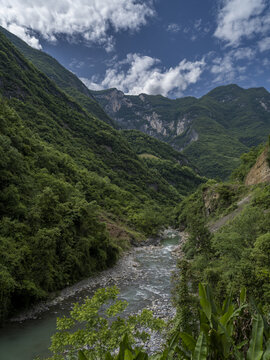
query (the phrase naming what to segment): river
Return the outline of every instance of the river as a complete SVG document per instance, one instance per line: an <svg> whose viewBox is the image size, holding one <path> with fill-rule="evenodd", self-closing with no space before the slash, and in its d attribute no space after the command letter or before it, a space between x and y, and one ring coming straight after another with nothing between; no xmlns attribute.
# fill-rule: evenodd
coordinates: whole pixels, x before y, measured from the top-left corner
<svg viewBox="0 0 270 360"><path fill-rule="evenodd" d="M170 303L171 278L171 274L175 267L176 262L172 252L182 239L176 231L172 230L166 232L166 235L161 242L160 246L147 246L132 249L129 254L120 259L116 266L101 273L97 276L83 281L62 291L59 296L52 301L40 305L10 321L0 331L0 359L7 360L32 360L38 355L41 359L52 354L48 350L51 335L55 332L56 322L56 318L69 312L74 302L81 302L87 296L91 296L98 287L110 286L116 284L120 290L120 298L128 301L127 313L134 313L146 307L151 309L156 314L163 318L171 318L174 314L174 310Z"/></svg>

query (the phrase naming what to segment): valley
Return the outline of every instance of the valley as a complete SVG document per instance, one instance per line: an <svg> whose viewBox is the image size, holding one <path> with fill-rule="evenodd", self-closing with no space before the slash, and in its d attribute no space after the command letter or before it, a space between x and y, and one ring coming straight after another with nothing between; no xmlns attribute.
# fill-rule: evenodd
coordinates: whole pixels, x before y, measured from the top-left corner
<svg viewBox="0 0 270 360"><path fill-rule="evenodd" d="M37 355L55 360L78 359L134 360L167 359L189 360L194 359L269 359L270 249L270 150L270 93L263 87L246 89L234 84L217 87L200 98L186 97L172 99L159 95L127 95L115 88L97 91L89 90L81 80L46 53L31 47L4 28L0 28L0 323L0 354L7 360L33 360ZM256 339L259 356L251 355ZM121 291L118 298L112 285L117 285ZM53 355L48 350L51 334ZM139 333L140 341L131 342ZM153 335L149 341L147 331ZM157 335L162 328L163 336Z"/></svg>

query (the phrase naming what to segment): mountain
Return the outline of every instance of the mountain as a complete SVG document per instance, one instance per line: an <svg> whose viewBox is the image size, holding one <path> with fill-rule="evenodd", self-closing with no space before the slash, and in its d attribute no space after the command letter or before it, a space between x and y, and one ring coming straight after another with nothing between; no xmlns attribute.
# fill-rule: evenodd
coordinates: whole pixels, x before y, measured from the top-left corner
<svg viewBox="0 0 270 360"><path fill-rule="evenodd" d="M187 277L191 288L201 282L207 282L213 288L213 295L220 299L224 299L224 293L237 297L239 292L239 288L245 287L249 296L254 298L266 312L269 312L270 296L270 218L269 214L270 204L270 137L267 145L260 146L242 155L240 167L235 170L232 181L223 183L211 180L199 187L196 192L191 195L178 205L176 211L176 224L189 233L188 239L182 248L182 260L188 260L188 270Z"/></svg>
<svg viewBox="0 0 270 360"><path fill-rule="evenodd" d="M195 165L202 175L209 177L226 179L240 163L239 158L241 154L248 151L250 147L255 146L266 140L267 135L270 129L270 95L264 88L250 89L245 90L235 85L230 85L216 88L200 99L189 97L172 100L161 96L152 96L144 94L137 96L129 96L116 89L112 89L101 91L91 91L72 73L59 64L55 59L43 52L32 48L20 39L1 27L0 32L6 35L23 54L30 61L86 110L98 118L115 127L119 126L123 129L132 129L139 130L162 141L166 142L182 153Z"/></svg>
<svg viewBox="0 0 270 360"><path fill-rule="evenodd" d="M91 91L105 111L124 129L134 129L139 130L166 142L185 155L200 171L204 175L208 177L219 177L225 179L239 164L239 156L251 147L266 141L270 128L270 94L263 88L243 89L236 85L229 85L216 88L200 99L189 97L177 99L169 99L159 95L155 96L143 94L136 96L129 96L116 89L112 89L101 91Z"/></svg>
<svg viewBox="0 0 270 360"><path fill-rule="evenodd" d="M129 144L139 157L144 162L147 167L156 173L156 177L161 176L171 185L182 195L187 195L191 192L196 190L199 185L206 180L201 177L187 158L167 144L136 130L123 130L122 133L124 137L128 140Z"/></svg>
<svg viewBox="0 0 270 360"><path fill-rule="evenodd" d="M78 78L78 77L64 67L52 57L44 52L35 49L31 47L19 38L0 26L0 32L4 34L16 47L28 60L49 78L55 82L59 88L63 90L84 108L98 118L113 126L115 126L114 122L104 111L94 98L90 91Z"/></svg>
<svg viewBox="0 0 270 360"><path fill-rule="evenodd" d="M143 240L147 236L154 235L161 226L167 226L171 221L174 207L185 195L204 180L186 166L180 174L182 166L178 157L170 160L172 165L177 164L178 177L173 184L167 180L168 176L162 173L162 169L152 168L136 154L123 134L89 112L63 91L51 80L23 56L4 35L0 33L0 252L0 320L35 301L45 298L49 292L62 288L113 264L123 249L127 248L132 242ZM158 142L155 146L162 148L163 144Z"/></svg>

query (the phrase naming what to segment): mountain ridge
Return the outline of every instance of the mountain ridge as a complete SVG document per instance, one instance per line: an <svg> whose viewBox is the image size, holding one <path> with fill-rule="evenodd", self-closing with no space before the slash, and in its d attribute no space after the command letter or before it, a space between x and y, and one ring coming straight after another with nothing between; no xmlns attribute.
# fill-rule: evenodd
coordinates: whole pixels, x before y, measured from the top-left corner
<svg viewBox="0 0 270 360"><path fill-rule="evenodd" d="M41 70L45 72L50 78L56 81L59 87L72 97L84 108L102 120L115 127L138 130L165 142L174 147L177 151L182 152L199 171L203 176L226 179L234 169L238 167L240 155L248 151L251 147L266 141L266 135L270 130L270 94L263 88L243 89L235 84L222 86L212 90L200 98L190 97L175 99L169 99L160 95L151 95L141 94L137 96L125 94L115 88L101 91L91 91L73 74L66 69L50 56L38 50L32 49L16 36L0 28L24 54L31 61ZM70 86L70 82L74 85L75 81L75 88Z"/></svg>
<svg viewBox="0 0 270 360"><path fill-rule="evenodd" d="M58 61L48 54L42 51L33 48L27 44L21 39L0 26L0 32L4 34L28 60L32 62L39 70L45 74L56 83L58 87L65 91L68 95L75 99L79 104L98 118L115 127L116 125L112 119L106 114L96 101L91 92L78 77L59 63Z"/></svg>
<svg viewBox="0 0 270 360"><path fill-rule="evenodd" d="M112 89L92 92L106 112L124 129L134 129L139 130L166 142L185 155L199 168L202 174L211 177L217 177L226 178L239 164L239 156L251 147L265 141L270 130L270 94L263 88L243 89L235 84L231 84L213 89L201 98L187 97L176 99L169 99L159 95L154 96L142 94L137 96L127 95L116 89Z"/></svg>

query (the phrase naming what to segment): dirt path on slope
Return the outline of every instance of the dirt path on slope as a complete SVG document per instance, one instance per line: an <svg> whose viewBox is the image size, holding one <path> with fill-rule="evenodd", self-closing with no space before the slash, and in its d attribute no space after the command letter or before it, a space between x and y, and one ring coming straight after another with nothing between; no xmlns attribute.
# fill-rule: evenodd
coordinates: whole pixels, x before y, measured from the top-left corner
<svg viewBox="0 0 270 360"><path fill-rule="evenodd" d="M246 205L251 201L251 194L250 194L244 198L237 203L238 208L234 210L234 211L218 220L216 222L212 223L209 224L209 231L213 233L217 231L229 221L233 219L240 213L241 213L245 206Z"/></svg>

